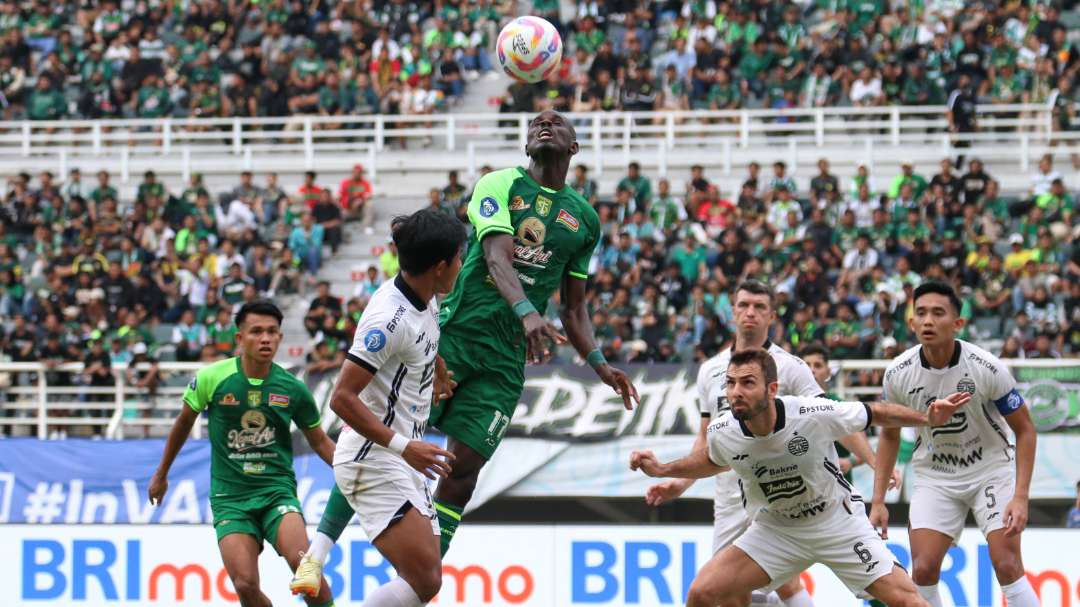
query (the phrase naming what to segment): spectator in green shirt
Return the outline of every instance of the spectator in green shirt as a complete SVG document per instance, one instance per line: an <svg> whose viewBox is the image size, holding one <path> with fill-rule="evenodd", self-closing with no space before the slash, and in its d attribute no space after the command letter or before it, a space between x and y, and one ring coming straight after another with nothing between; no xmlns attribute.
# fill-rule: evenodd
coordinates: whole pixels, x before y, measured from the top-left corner
<svg viewBox="0 0 1080 607"><path fill-rule="evenodd" d="M115 200L118 199L118 193L116 189L109 184L110 178L108 171L102 170L97 173L98 183L98 187L94 189L90 192L90 198L96 204L101 204L105 199L110 198Z"/></svg>
<svg viewBox="0 0 1080 607"><path fill-rule="evenodd" d="M144 174L144 178L143 182L139 184L136 196L136 201L145 202L149 196L156 196L164 200L166 197L166 192L163 184L157 181L155 172L152 170L147 170Z"/></svg>
<svg viewBox="0 0 1080 607"><path fill-rule="evenodd" d="M26 103L27 115L31 120L61 120L67 115L67 103L62 93L54 88L49 78L43 75L39 77L35 88L29 96Z"/></svg>
<svg viewBox="0 0 1080 607"><path fill-rule="evenodd" d="M640 165L636 162L631 162L628 166L628 174L616 185L616 190L625 190L631 193L635 209L644 211L648 209L652 196L651 184L648 178L643 176L640 171Z"/></svg>
<svg viewBox="0 0 1080 607"><path fill-rule="evenodd" d="M849 303L844 302L837 305L836 320L828 324L825 329L825 341L836 359L851 358L856 354L860 341L859 335L860 327L852 307Z"/></svg>
<svg viewBox="0 0 1080 607"><path fill-rule="evenodd" d="M160 77L154 73L145 77L142 85L133 99L134 113L140 118L160 118L170 115L172 110L172 102L166 89L161 86Z"/></svg>
<svg viewBox="0 0 1080 607"><path fill-rule="evenodd" d="M915 173L914 170L913 162L909 160L905 160L901 165L902 173L894 178L888 190L888 197L895 198L900 195L901 186L905 184L912 184L914 199L920 200L928 185L924 177Z"/></svg>
<svg viewBox="0 0 1080 607"><path fill-rule="evenodd" d="M578 29L574 37L576 48L583 49L590 55L595 54L605 39L604 33L596 27L595 20L592 16L586 16L580 23Z"/></svg>
<svg viewBox="0 0 1080 607"><path fill-rule="evenodd" d="M744 96L753 93L758 99L763 98L765 91L763 75L767 73L773 62L775 57L768 47L765 39L759 39L754 42L751 51L744 54L738 65L740 74L743 79L742 87Z"/></svg>

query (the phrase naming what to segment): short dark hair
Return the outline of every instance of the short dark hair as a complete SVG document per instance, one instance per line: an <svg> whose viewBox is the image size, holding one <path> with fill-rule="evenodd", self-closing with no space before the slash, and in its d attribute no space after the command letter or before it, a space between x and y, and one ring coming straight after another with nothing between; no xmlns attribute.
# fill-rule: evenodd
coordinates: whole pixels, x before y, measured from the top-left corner
<svg viewBox="0 0 1080 607"><path fill-rule="evenodd" d="M237 327L242 327L246 319L250 315L254 315L269 316L275 318L280 327L283 320L283 314L276 304L269 300L265 299L256 299L256 300L243 304L235 316L234 322Z"/></svg>
<svg viewBox="0 0 1080 607"><path fill-rule="evenodd" d="M778 373L776 364L771 354L761 348L748 348L733 353L728 364L730 366L739 366L753 364L758 366L762 369L766 385L767 384L778 382Z"/></svg>
<svg viewBox="0 0 1080 607"><path fill-rule="evenodd" d="M916 288L914 292L912 301L915 306L919 298L927 294L939 294L946 297L957 315L961 313L962 303L955 290L951 285L938 281L930 281L923 283Z"/></svg>
<svg viewBox="0 0 1080 607"><path fill-rule="evenodd" d="M829 361L829 351L825 346L816 342L808 344L799 350L799 357L804 359L808 356L815 355L820 355L826 363Z"/></svg>
<svg viewBox="0 0 1080 607"><path fill-rule="evenodd" d="M394 217L391 226L394 244L398 247L399 262L401 269L413 276L424 273L441 261L450 261L459 253L467 237L466 230L460 221L440 211L433 210L429 207L405 216Z"/></svg>
<svg viewBox="0 0 1080 607"><path fill-rule="evenodd" d="M758 295L764 295L768 297L770 308L774 306L774 294L771 288L763 282L752 279L748 279L739 284L732 295L737 295L738 292L743 291Z"/></svg>

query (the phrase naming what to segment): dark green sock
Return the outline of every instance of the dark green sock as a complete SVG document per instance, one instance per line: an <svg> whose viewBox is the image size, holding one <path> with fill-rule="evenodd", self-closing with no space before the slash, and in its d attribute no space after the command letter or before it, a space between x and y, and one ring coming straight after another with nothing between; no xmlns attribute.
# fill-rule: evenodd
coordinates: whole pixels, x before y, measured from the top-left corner
<svg viewBox="0 0 1080 607"><path fill-rule="evenodd" d="M313 604L309 604L309 607L335 607L333 598L331 600L325 603L317 604L318 605Z"/></svg>
<svg viewBox="0 0 1080 607"><path fill-rule="evenodd" d="M447 503L442 502L435 500L434 504L439 522L441 534L440 532L441 557L446 555L451 541L461 521L461 518L464 508Z"/></svg>
<svg viewBox="0 0 1080 607"><path fill-rule="evenodd" d="M335 483L331 491L318 527L317 531L329 537L336 543L354 515L354 511Z"/></svg>

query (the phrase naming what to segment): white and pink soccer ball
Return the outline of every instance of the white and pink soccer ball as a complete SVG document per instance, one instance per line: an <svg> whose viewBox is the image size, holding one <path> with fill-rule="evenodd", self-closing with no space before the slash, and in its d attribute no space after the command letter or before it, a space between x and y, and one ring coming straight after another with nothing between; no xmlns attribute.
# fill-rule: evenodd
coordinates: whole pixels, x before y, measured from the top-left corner
<svg viewBox="0 0 1080 607"><path fill-rule="evenodd" d="M556 28L547 20L534 16L523 16L515 19L506 25L499 34L496 45L497 59L504 72L514 79L528 83L535 83L545 79L557 70L560 64L562 55L562 40Z"/></svg>

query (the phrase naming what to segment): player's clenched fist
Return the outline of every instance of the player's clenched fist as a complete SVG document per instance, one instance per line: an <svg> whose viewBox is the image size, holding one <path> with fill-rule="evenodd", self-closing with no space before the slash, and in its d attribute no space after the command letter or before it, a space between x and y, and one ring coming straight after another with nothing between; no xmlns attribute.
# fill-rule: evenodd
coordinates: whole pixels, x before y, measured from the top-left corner
<svg viewBox="0 0 1080 607"><path fill-rule="evenodd" d="M872 526L877 529L882 539L888 539L887 535L889 516L886 506L882 503L873 503L870 510L869 519Z"/></svg>
<svg viewBox="0 0 1080 607"><path fill-rule="evenodd" d="M148 495L150 503L156 505L160 505L168 488L168 482L166 476L157 471L152 478L148 490Z"/></svg>
<svg viewBox="0 0 1080 607"><path fill-rule="evenodd" d="M958 392L952 394L945 398L934 401L929 407L927 412L928 424L933 427L939 426L945 424L953 415L958 408L971 400L971 394L964 392Z"/></svg>
<svg viewBox="0 0 1080 607"><path fill-rule="evenodd" d="M648 505L656 507L672 501L681 496L689 485L684 479L674 479L653 485L648 488L645 496L645 500Z"/></svg>
<svg viewBox="0 0 1080 607"><path fill-rule="evenodd" d="M663 471L663 466L652 451L633 451L630 457L630 470L640 470L648 476L655 477L664 476Z"/></svg>
<svg viewBox="0 0 1080 607"><path fill-rule="evenodd" d="M428 478L434 480L438 477L446 478L451 470L450 462L454 460L455 456L449 452L423 440L411 440L402 453L402 457L410 466L423 474Z"/></svg>

